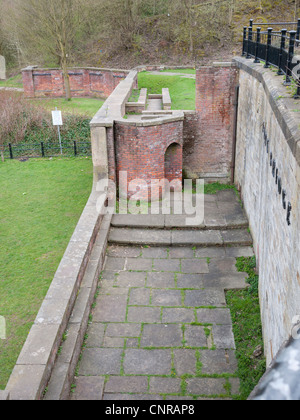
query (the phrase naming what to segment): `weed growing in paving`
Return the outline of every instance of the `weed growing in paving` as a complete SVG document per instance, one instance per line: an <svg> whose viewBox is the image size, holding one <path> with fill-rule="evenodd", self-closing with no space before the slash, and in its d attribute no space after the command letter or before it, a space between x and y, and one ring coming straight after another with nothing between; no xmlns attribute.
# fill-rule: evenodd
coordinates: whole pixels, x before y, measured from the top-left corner
<svg viewBox="0 0 300 420"><path fill-rule="evenodd" d="M238 377L240 378L241 386L240 390L242 399L246 400L264 373L266 368L266 362L263 353L263 345L262 330L258 290L259 279L255 270L256 266L256 261L255 257L246 258L242 257L237 259L237 267L239 271L247 273L249 277L246 281L251 285L248 289L241 291L229 291L226 296L228 306L230 307L233 324L233 328L237 349L236 354L238 362ZM261 348L260 352L254 351Z"/></svg>

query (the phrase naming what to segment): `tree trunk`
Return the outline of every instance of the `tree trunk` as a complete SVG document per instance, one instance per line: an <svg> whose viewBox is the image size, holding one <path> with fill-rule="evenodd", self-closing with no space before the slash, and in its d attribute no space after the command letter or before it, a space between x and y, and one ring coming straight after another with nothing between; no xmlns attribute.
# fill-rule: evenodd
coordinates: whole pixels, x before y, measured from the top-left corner
<svg viewBox="0 0 300 420"><path fill-rule="evenodd" d="M62 59L62 68L64 81L65 93L66 100L69 101L71 100L71 95L70 82L70 78L69 78L67 62L66 57Z"/></svg>
<svg viewBox="0 0 300 420"><path fill-rule="evenodd" d="M2 148L1 149L1 159L3 163L4 161L4 152Z"/></svg>

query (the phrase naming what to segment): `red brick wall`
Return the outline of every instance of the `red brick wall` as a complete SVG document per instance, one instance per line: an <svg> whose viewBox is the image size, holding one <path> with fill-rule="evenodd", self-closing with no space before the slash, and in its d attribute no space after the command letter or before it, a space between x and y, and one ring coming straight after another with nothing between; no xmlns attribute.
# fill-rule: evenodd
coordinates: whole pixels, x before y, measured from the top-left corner
<svg viewBox="0 0 300 420"><path fill-rule="evenodd" d="M140 126L124 124L119 123L115 124L115 144L116 170L117 178L119 178L119 171L127 171L127 185L135 179L141 179L146 181L147 185L139 194L139 198L144 199L151 198L148 194L150 190L149 186L152 179L161 180L165 179L165 155L168 148L173 142L178 144L174 158L174 162L176 162L176 177L182 180L182 154L183 132L183 121L176 121L154 126ZM127 193L129 197L137 192Z"/></svg>
<svg viewBox="0 0 300 420"><path fill-rule="evenodd" d="M73 97L84 97L93 96L103 98L108 98L118 84L127 76L128 72L126 71L118 71L103 69L75 69L73 70L69 70L71 92ZM28 97L65 97L64 81L61 69L43 69L27 68L22 71L25 96Z"/></svg>
<svg viewBox="0 0 300 420"><path fill-rule="evenodd" d="M203 67L197 70L196 83L196 113L187 113L185 117L184 128L184 172L186 177L193 178L201 177L204 174L218 177L224 175L230 176L230 170L232 159L232 147L234 127L234 114L235 88L238 84L238 71L235 67L227 66L222 67Z"/></svg>

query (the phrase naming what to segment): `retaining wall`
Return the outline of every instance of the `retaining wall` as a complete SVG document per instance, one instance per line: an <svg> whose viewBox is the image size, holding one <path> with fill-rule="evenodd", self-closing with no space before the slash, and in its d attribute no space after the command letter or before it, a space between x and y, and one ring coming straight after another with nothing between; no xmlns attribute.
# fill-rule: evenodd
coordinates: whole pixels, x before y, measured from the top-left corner
<svg viewBox="0 0 300 420"><path fill-rule="evenodd" d="M290 338L295 316L300 315L300 164L299 101L293 100L283 85L283 78L249 60L238 58L234 60L240 71L239 83L240 87L237 133L236 166L235 172L236 182L241 190L243 202L248 216L259 268L260 282L260 298L265 348L268 364L272 361L284 342ZM289 203L292 209L289 213Z"/></svg>

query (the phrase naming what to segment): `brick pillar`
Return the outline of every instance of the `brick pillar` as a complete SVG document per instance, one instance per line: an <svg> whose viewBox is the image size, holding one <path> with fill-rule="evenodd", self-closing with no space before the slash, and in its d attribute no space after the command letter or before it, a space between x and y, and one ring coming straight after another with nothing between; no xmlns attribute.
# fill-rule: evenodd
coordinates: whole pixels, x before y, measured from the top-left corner
<svg viewBox="0 0 300 420"><path fill-rule="evenodd" d="M234 128L234 117L235 109L234 105L235 99L235 88L238 84L238 69L230 63L222 63L218 66L208 67L203 67L197 70L196 83L196 110L199 121L199 135L201 135L199 153L199 160L201 163L201 172L209 174L212 176L228 175L230 178L230 173L232 158L232 148Z"/></svg>
<svg viewBox="0 0 300 420"><path fill-rule="evenodd" d="M91 96L90 83L90 70L86 69L83 69L83 82L84 96Z"/></svg>
<svg viewBox="0 0 300 420"><path fill-rule="evenodd" d="M35 92L33 79L33 75L34 67L30 66L22 70L22 75L24 92L25 96L31 98L35 97Z"/></svg>

